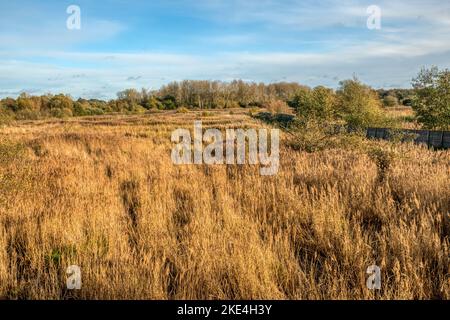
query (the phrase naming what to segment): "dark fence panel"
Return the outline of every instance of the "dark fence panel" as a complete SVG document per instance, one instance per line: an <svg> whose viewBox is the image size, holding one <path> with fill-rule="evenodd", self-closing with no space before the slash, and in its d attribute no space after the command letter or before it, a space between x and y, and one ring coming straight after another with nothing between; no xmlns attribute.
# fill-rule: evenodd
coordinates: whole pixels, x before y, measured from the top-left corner
<svg viewBox="0 0 450 320"><path fill-rule="evenodd" d="M443 144L443 131L439 132L440 131L430 131L429 133L429 137L428 144L433 147L439 148L443 147L442 142Z"/></svg>
<svg viewBox="0 0 450 320"><path fill-rule="evenodd" d="M258 113L255 117L266 122L273 123L277 123L281 124L285 126L292 122L295 118L295 116L290 114L282 114L284 113L277 114L273 114L269 112L260 112L262 113Z"/></svg>
<svg viewBox="0 0 450 320"><path fill-rule="evenodd" d="M443 134L443 148L450 148L450 132L448 131L444 131Z"/></svg>
<svg viewBox="0 0 450 320"><path fill-rule="evenodd" d="M397 132L404 135L413 137L413 141L418 144L425 144L430 147L447 149L450 148L450 131L441 131L421 130L417 130L401 129L401 130L385 128L368 128L366 134L367 138L378 139L383 139L387 140L391 137L393 132Z"/></svg>
<svg viewBox="0 0 450 320"><path fill-rule="evenodd" d="M430 147L438 149L450 149L450 131L413 130L407 129L377 128L367 128L366 133L366 137L372 139L381 139L388 140L398 135L403 135L402 141L413 141L418 144L425 144ZM295 116L290 114L274 114L267 112L262 112L254 116L257 118L266 122L273 123L277 123L287 127L295 120ZM336 125L330 128L330 131L336 134L340 132L352 132L353 130L346 126Z"/></svg>

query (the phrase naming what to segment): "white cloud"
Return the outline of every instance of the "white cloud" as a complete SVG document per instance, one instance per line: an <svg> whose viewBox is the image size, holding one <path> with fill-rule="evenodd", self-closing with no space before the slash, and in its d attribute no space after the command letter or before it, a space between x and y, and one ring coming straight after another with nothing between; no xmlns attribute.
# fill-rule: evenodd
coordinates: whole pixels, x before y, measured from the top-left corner
<svg viewBox="0 0 450 320"><path fill-rule="evenodd" d="M382 30L369 32L366 28L366 7L373 3L350 0L342 1L298 1L252 0L240 1L199 0L191 3L194 10L184 13L202 19L211 20L229 33L193 35L192 39L209 48L207 53L184 53L183 48L158 52L126 52L127 48L120 51L86 51L76 50L77 46L111 39L128 30L121 22L92 18L83 22L81 31L70 31L65 28L64 14L60 20L43 19L38 29L31 23L20 24L16 30L3 26L14 25L16 17L6 16L0 23L0 96L19 94L23 89L43 93L48 91L70 93L75 96L102 97L113 97L116 92L130 86L155 88L168 81L187 79L210 79L229 80L237 78L269 82L275 80L299 81L312 85L321 84L335 86L338 79L350 78L355 71L366 81L374 86L408 85L411 78L421 66L435 64L441 67L450 67L450 2L434 1L377 1L382 10ZM255 50L245 51L249 44L259 43L270 42L270 46ZM298 44L299 49L277 49L276 43ZM319 30L317 39L304 39L298 36L311 31L313 35ZM214 50L214 46L231 46L235 51L226 52ZM251 23L258 25L248 28ZM327 35L341 29L333 35Z"/></svg>
<svg viewBox="0 0 450 320"><path fill-rule="evenodd" d="M155 88L170 80L195 79L210 79L229 80L238 78L269 82L275 80L298 81L312 85L323 85L337 86L336 78L343 79L351 77L354 71L358 72L362 79L376 86L385 86L391 84L406 86L419 67L423 65L436 64L443 66L449 66L447 57L450 50L449 42L444 43L430 39L413 44L396 44L368 43L327 53L313 53L309 54L299 53L273 52L258 53L234 52L211 55L193 55L129 53L125 54L109 53L71 53L56 52L47 56L49 60L53 58L92 63L100 67L62 67L57 65L25 62L16 60L0 61L0 76L0 84L2 91L17 92L25 88L41 88L42 94L48 91L70 93L75 96L98 93L100 97L114 97L116 92L130 86L137 87ZM134 77L130 83L130 75L139 75ZM73 76L82 74L82 77Z"/></svg>

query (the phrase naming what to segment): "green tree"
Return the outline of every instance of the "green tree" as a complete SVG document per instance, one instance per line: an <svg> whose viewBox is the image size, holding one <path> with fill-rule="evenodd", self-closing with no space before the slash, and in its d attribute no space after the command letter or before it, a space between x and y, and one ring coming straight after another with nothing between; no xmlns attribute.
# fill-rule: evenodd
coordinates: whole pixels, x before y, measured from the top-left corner
<svg viewBox="0 0 450 320"><path fill-rule="evenodd" d="M33 103L29 96L25 93L21 93L17 99L17 110L32 110L33 108Z"/></svg>
<svg viewBox="0 0 450 320"><path fill-rule="evenodd" d="M306 119L329 120L333 118L335 113L336 100L336 96L333 90L322 86L312 89L305 87L299 89L294 96L288 103L291 108L293 108L298 116Z"/></svg>
<svg viewBox="0 0 450 320"><path fill-rule="evenodd" d="M162 108L161 103L154 95L149 95L145 100L143 104L143 107L149 110L152 109L160 109Z"/></svg>
<svg viewBox="0 0 450 320"><path fill-rule="evenodd" d="M358 79L354 78L354 79L342 81L337 92L339 115L352 128L365 128L371 126L376 126L382 124L383 120L381 105L381 103L377 93L370 87L361 83Z"/></svg>
<svg viewBox="0 0 450 320"><path fill-rule="evenodd" d="M60 94L51 98L49 102L49 108L52 109L58 109L60 110L65 109L72 110L73 108L73 102L70 96Z"/></svg>
<svg viewBox="0 0 450 320"><path fill-rule="evenodd" d="M439 129L446 130L450 128L450 71L447 69L440 71L437 67L433 67L430 69L422 69L416 78L413 79L412 83L415 90L415 95L412 100L412 106L416 113L417 120L427 128L432 129Z"/></svg>
<svg viewBox="0 0 450 320"><path fill-rule="evenodd" d="M178 108L177 102L175 97L171 95L167 95L161 99L161 103L160 107L166 110L174 110Z"/></svg>

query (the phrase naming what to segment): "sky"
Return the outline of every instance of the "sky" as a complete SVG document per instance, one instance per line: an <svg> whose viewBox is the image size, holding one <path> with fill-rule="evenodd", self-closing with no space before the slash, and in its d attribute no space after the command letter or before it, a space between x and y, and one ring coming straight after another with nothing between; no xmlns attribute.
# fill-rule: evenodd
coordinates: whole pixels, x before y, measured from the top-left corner
<svg viewBox="0 0 450 320"><path fill-rule="evenodd" d="M106 0L102 1L74 0L0 1L0 97L15 97L23 92L35 95L50 93L62 93L77 97L105 99L114 98L118 91L128 88L158 89L162 85L175 80L193 79L230 81L234 79L269 83L283 81L294 81L311 86L323 85L336 88L340 81L355 76L375 88L409 88L412 79L422 67L436 66L443 68L450 68L450 0L434 0L359 1L353 0L283 0ZM80 29L69 29L66 21L74 16L66 10L71 4L80 7ZM378 6L381 11L379 29L368 28L367 21L372 21L367 9L372 5Z"/></svg>

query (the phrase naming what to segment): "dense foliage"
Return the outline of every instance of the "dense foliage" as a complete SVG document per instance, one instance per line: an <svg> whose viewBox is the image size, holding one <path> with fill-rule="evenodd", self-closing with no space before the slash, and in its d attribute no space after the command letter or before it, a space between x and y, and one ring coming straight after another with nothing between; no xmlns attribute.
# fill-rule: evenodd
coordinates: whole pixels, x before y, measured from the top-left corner
<svg viewBox="0 0 450 320"><path fill-rule="evenodd" d="M415 93L413 89L378 89L377 92L380 98L384 102L385 106L389 107L400 106L411 106L412 100Z"/></svg>
<svg viewBox="0 0 450 320"><path fill-rule="evenodd" d="M306 88L299 90L293 98L289 101L289 105L294 109L299 117L306 120L306 119L322 122L329 122L330 120L343 121L353 128L361 128L382 123L382 112L381 103L376 92L356 79L341 81L340 86L336 92L330 89L320 86L313 89Z"/></svg>
<svg viewBox="0 0 450 320"><path fill-rule="evenodd" d="M293 110L302 121L313 121L317 123L345 123L353 128L386 125L383 108L411 105L416 112L417 121L428 128L448 128L450 124L450 74L449 70L439 71L436 67L429 70L423 70L413 82L413 89L375 90L355 79L341 81L339 88L335 90L321 86L312 88L295 83L282 82L269 84L245 82L239 79L229 82L201 80L186 80L179 82L172 82L155 91L130 89L119 92L116 99L108 101L93 99L82 99L74 100L70 96L61 94L55 95L31 96L23 92L17 99L7 98L0 100L0 124L9 120L32 120L49 117L63 118L73 116L101 115L107 113L142 113L152 110L173 110L229 108L265 108L273 113L289 113Z"/></svg>
<svg viewBox="0 0 450 320"><path fill-rule="evenodd" d="M166 110L171 110L179 108L198 108L202 109L217 108L250 107L262 107L272 105L280 109L281 102L290 99L302 86L296 83L275 83L267 85L262 83L248 83L241 80L233 81L229 83L217 81L204 81L186 80L181 82L172 82L156 91L129 89L119 92L116 99L105 101L94 99L87 100L81 98L75 101L69 95L53 95L33 96L23 93L16 99L6 98L0 101L0 119L15 119L20 120L29 119L33 120L48 117L56 117L60 118L74 116L98 115L111 112L130 113L140 113L151 109Z"/></svg>
<svg viewBox="0 0 450 320"><path fill-rule="evenodd" d="M450 129L450 70L446 69L441 71L438 68L434 67L430 69L423 69L413 81L413 85L416 91L416 93L412 104L417 116L417 120L427 128L436 129Z"/></svg>

